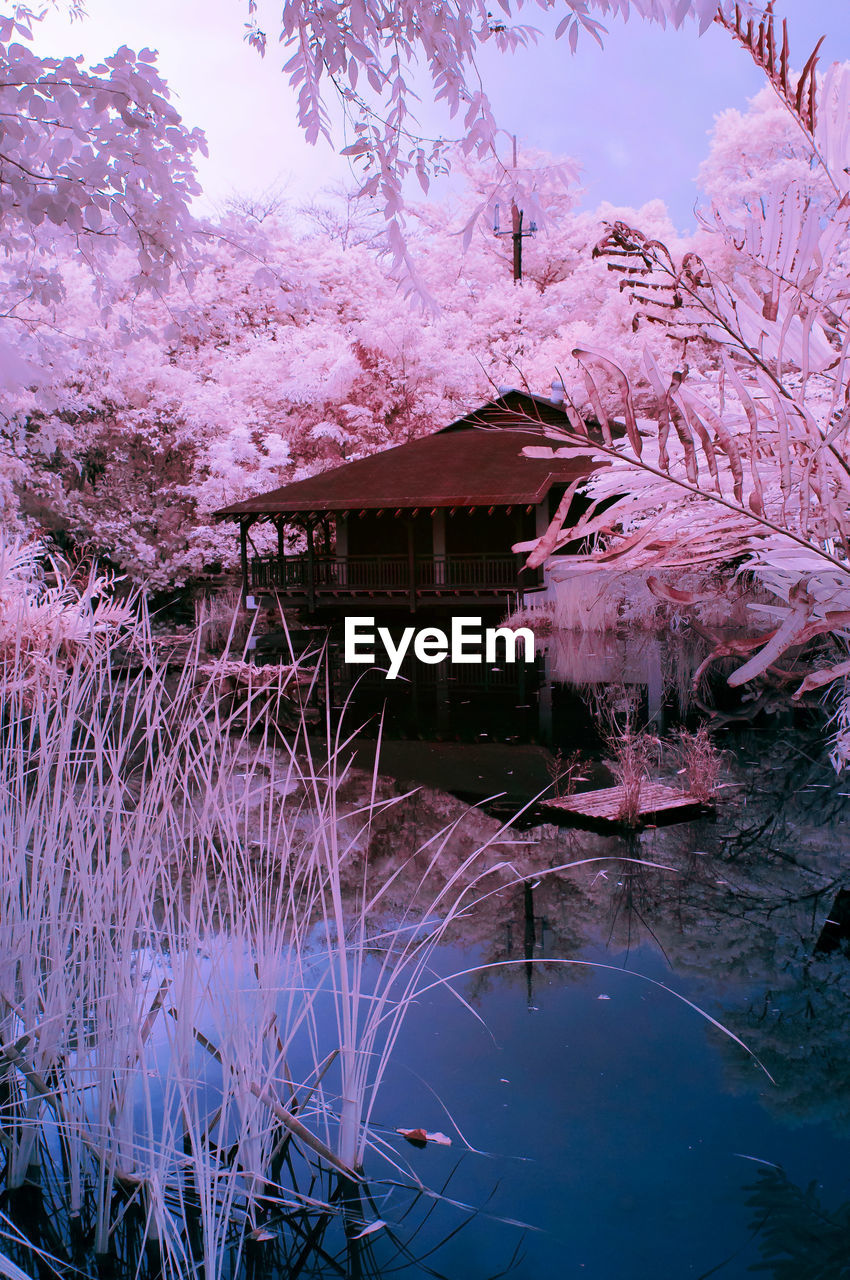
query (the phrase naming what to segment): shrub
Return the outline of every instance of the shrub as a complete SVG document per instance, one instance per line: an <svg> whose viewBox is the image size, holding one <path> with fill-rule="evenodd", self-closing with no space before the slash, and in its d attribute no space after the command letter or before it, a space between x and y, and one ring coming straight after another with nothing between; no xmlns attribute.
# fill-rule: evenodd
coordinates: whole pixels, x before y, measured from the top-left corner
<svg viewBox="0 0 850 1280"><path fill-rule="evenodd" d="M680 728L676 734L676 745L682 761L682 768L686 777L688 789L703 805L710 805L716 797L719 778L723 762L723 754L713 741L708 726L702 725L694 733Z"/></svg>

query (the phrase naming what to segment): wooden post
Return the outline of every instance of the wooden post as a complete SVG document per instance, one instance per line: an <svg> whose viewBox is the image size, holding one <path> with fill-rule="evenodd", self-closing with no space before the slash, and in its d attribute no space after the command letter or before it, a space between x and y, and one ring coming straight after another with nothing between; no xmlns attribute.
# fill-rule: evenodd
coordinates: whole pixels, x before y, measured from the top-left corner
<svg viewBox="0 0 850 1280"><path fill-rule="evenodd" d="M445 586L447 579L446 568L446 514L444 508L438 508L432 516L432 539L434 566L434 586Z"/></svg>
<svg viewBox="0 0 850 1280"><path fill-rule="evenodd" d="M406 523L407 533L408 567L409 599L410 612L415 614L416 606L416 570L413 520L409 519Z"/></svg>
<svg viewBox="0 0 850 1280"><path fill-rule="evenodd" d="M513 200L511 204L512 226L513 256L513 278L515 283L522 280L522 219L523 215ZM515 172L517 166L517 137L513 134L512 141L512 167Z"/></svg>
<svg viewBox="0 0 850 1280"><path fill-rule="evenodd" d="M312 522L308 522L307 527L307 583L308 613L313 614L315 610L315 571L313 535L314 529Z"/></svg>
<svg viewBox="0 0 850 1280"><path fill-rule="evenodd" d="M535 508L535 538L542 538L547 530L554 512L552 502L548 494ZM531 570L525 581L526 587L541 586L545 583L545 564L540 566L535 570Z"/></svg>
<svg viewBox="0 0 850 1280"><path fill-rule="evenodd" d="M337 514L335 534L336 581L340 587L348 587L348 544L349 522L347 513Z"/></svg>
<svg viewBox="0 0 850 1280"><path fill-rule="evenodd" d="M247 608L247 597L249 589L249 579L247 537L247 517L242 517L239 524L240 534L240 559L242 579L242 604L243 608Z"/></svg>
<svg viewBox="0 0 850 1280"><path fill-rule="evenodd" d="M515 283L522 281L522 243L523 233L522 229L523 213L513 201L511 205L513 252L513 278Z"/></svg>
<svg viewBox="0 0 850 1280"><path fill-rule="evenodd" d="M646 660L647 692L647 724L654 724L659 733L663 733L665 725L665 717L663 665L661 643L654 639L647 647Z"/></svg>
<svg viewBox="0 0 850 1280"><path fill-rule="evenodd" d="M283 583L283 562L285 557L284 546L284 522L282 517L277 517L275 522L277 531L277 548L279 564L279 571L281 575L281 583Z"/></svg>

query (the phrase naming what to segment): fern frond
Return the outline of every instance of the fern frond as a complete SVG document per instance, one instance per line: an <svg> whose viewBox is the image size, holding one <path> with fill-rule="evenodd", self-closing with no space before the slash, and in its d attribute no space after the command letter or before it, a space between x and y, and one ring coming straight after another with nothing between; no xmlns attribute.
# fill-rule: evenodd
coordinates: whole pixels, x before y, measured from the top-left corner
<svg viewBox="0 0 850 1280"><path fill-rule="evenodd" d="M794 85L789 72L789 45L787 22L783 18L781 44L777 47L773 1L771 1L757 27L751 17L745 23L740 7L736 5L734 18L729 18L719 9L714 20L726 29L750 54L754 61L764 72L777 92L803 128L813 137L817 121L817 86L816 71L819 55L825 36L819 39Z"/></svg>

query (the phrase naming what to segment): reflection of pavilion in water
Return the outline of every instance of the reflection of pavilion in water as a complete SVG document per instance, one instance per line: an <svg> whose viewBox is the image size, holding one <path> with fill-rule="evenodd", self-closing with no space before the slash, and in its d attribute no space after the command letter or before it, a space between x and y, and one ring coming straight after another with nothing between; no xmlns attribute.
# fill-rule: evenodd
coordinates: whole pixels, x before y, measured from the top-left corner
<svg viewBox="0 0 850 1280"><path fill-rule="evenodd" d="M619 688L634 697L636 725L651 724L663 732L668 721L682 718L689 708L691 680L705 653L702 642L693 637L674 633L659 635L654 633L572 632L560 631L547 638L543 649L544 679L541 689L540 716L541 726L548 726L547 740L553 740L556 695L559 688L568 687L596 690L603 688Z"/></svg>
<svg viewBox="0 0 850 1280"><path fill-rule="evenodd" d="M429 731L438 737L477 738L511 742L541 742L551 746L584 745L597 739L586 695L602 689L619 689L634 702L636 724L652 724L662 731L687 713L691 679L705 653L700 641L680 634L558 632L536 640L536 662L425 665L407 654L396 681L387 681L384 670L343 663L341 648L331 647L330 669L333 704L339 709L351 694L358 712L384 711L389 731L426 737Z"/></svg>
<svg viewBox="0 0 850 1280"><path fill-rule="evenodd" d="M759 730L727 741L728 797L718 817L647 831L636 839L542 826L501 831L488 812L468 810L427 787L377 816L370 834L373 873L381 881L393 876L399 904L421 884L422 865L412 852L452 825L452 838L434 873L452 878L476 844L487 848L480 861L469 861L469 878L480 876L483 866L503 863L502 888L492 894L484 881L470 896L479 899L459 916L446 941L473 949L482 968L463 990L473 1004L491 989L513 990L519 1006L539 1007L549 982L583 984L588 976L585 965L559 967L557 961L580 959L652 973L708 1011L748 1046L775 1078L763 1100L769 1108L796 1117L821 1119L842 1132L850 1132L850 1077L845 1069L850 1047L850 945L824 945L824 935L847 894L846 852L850 838L850 806L845 785L811 740ZM730 1079L749 1088L753 1062L730 1038L719 1039ZM665 968L651 968L660 956Z"/></svg>

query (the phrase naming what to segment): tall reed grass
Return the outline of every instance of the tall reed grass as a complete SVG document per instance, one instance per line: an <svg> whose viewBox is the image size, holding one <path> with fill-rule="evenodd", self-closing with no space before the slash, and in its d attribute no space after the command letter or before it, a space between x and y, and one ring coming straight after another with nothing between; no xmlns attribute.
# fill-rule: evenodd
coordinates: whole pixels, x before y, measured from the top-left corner
<svg viewBox="0 0 850 1280"><path fill-rule="evenodd" d="M29 1253L9 1243L0 1267L28 1262L39 1248L67 1260L94 1255L101 1272L148 1270L169 1277L230 1275L284 1239L296 1253L335 1229L354 1242L374 1220L360 1196L367 1156L396 1172L400 1159L371 1125L376 1098L403 1020L426 976L433 948L486 878L506 871L498 856L474 853L447 875L434 876L453 827L418 851L413 892L410 867L400 866L380 885L371 880L366 852L378 800L375 784L359 804L342 807L340 796L349 771L349 743L328 723L329 749L316 758L300 715L285 736L278 729L280 704L301 709L314 677L293 662L243 683L238 700L220 697L221 673L200 661L197 645L180 671L163 666L144 617L129 628L101 630L97 644L43 645L35 668L24 645L7 644L0 653L0 1126L11 1217L30 1234ZM395 881L404 874L408 905L391 908ZM51 1227L49 1209L64 1219L60 1230Z"/></svg>
<svg viewBox="0 0 850 1280"><path fill-rule="evenodd" d="M339 727L326 723L327 749L315 754L302 712L317 675L292 662L241 680L238 698L221 696L223 668L200 662L198 641L179 670L164 665L143 613L109 612L102 582L41 584L19 564L0 586L0 847L0 1138L5 1164L4 1211L0 1218L0 1274L19 1278L18 1271L180 1278L319 1274L312 1262L359 1274L360 1255L385 1225L374 1211L364 1170L405 1173L403 1158L374 1122L376 1100L405 1019L418 995L434 985L433 951L469 907L518 878L496 835L464 858L451 849L457 823L445 828L375 883L368 856L371 827L382 806L375 779L357 802L341 801L350 773L350 742ZM29 615L46 603L62 619L63 643L48 629L15 627L11 598ZM280 707L288 702L294 727L280 731Z"/></svg>

